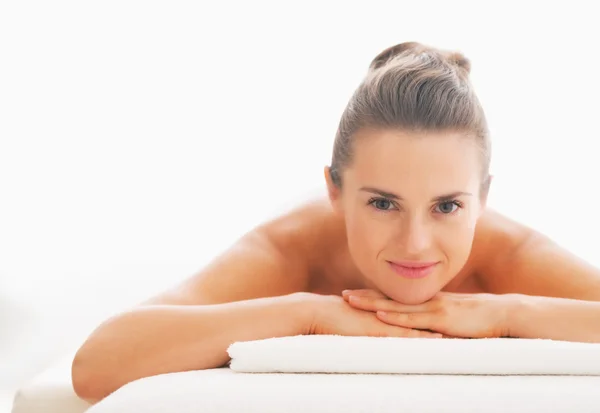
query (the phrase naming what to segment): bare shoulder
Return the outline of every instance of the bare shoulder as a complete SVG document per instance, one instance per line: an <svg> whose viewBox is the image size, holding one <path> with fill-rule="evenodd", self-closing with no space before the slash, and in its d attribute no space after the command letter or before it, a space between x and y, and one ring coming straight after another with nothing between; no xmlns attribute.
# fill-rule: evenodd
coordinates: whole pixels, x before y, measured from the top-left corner
<svg viewBox="0 0 600 413"><path fill-rule="evenodd" d="M328 245L332 250L344 242L345 234L344 221L334 213L327 198L321 197L306 202L259 227L258 230L262 232L276 245L283 255L291 259L306 261L310 265L318 265L323 255L322 246Z"/></svg>
<svg viewBox="0 0 600 413"><path fill-rule="evenodd" d="M322 242L323 236L335 223L335 218L327 204L322 198L304 203L266 222L260 224L242 237L198 272L172 288L148 300L142 304L163 304L186 305L212 304L275 296L310 290L310 277L313 272L313 267L319 263L317 242Z"/></svg>
<svg viewBox="0 0 600 413"><path fill-rule="evenodd" d="M477 254L479 261L487 261L496 256L498 251L507 251L520 245L535 233L531 228L493 209L487 208L480 218L475 232L474 245L474 254Z"/></svg>
<svg viewBox="0 0 600 413"><path fill-rule="evenodd" d="M513 219L493 209L487 208L479 220L477 226L470 260L474 271L483 284L489 285L491 280L497 283L498 279L496 275L499 269L506 269L506 264L510 258L518 250L534 236L538 233L528 226Z"/></svg>
<svg viewBox="0 0 600 413"><path fill-rule="evenodd" d="M477 269L482 285L487 292L500 294L507 293L516 293L539 296L560 297L596 301L600 300L600 269L587 262L538 231L524 224L508 218L494 211L491 211L481 218L481 226L477 232Z"/></svg>

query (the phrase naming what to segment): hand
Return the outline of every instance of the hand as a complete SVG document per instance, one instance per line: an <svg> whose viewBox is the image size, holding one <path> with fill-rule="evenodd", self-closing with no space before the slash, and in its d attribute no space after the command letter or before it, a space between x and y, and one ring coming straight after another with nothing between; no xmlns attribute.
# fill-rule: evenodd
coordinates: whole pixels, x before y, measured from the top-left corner
<svg viewBox="0 0 600 413"><path fill-rule="evenodd" d="M343 292L343 297L353 308L373 312L379 320L391 325L433 331L441 333L445 336L479 338L508 336L507 320L509 311L514 301L513 295L471 294L440 292L430 300L422 304L416 305L405 305L392 300L377 292L370 290L352 290Z"/></svg>
<svg viewBox="0 0 600 413"><path fill-rule="evenodd" d="M441 334L413 329L389 324L379 319L375 313L354 308L347 303L342 296L330 296L310 294L310 300L313 307L313 315L311 325L309 329L309 334L353 336L398 337L417 337L438 338L442 336Z"/></svg>

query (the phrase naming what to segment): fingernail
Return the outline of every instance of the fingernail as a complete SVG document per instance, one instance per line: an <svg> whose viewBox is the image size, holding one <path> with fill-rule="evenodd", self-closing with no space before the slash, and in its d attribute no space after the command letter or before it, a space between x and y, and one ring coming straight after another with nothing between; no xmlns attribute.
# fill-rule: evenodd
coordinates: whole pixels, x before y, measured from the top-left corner
<svg viewBox="0 0 600 413"><path fill-rule="evenodd" d="M343 290L342 293L342 295L345 295L349 293L351 291L349 290Z"/></svg>
<svg viewBox="0 0 600 413"><path fill-rule="evenodd" d="M360 301L360 297L358 296L350 296L349 299L349 301L354 302L355 302L355 303Z"/></svg>

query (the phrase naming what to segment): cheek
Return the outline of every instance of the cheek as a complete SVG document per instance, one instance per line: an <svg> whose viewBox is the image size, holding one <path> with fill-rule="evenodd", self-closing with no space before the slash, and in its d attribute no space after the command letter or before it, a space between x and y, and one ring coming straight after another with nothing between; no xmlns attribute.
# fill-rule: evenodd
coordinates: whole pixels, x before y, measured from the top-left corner
<svg viewBox="0 0 600 413"><path fill-rule="evenodd" d="M380 252L384 250L389 243L393 226L389 221L385 222L375 219L368 210L355 210L346 217L346 227L349 247L352 255L358 264L362 263L367 266Z"/></svg>
<svg viewBox="0 0 600 413"><path fill-rule="evenodd" d="M441 249L445 252L449 259L450 263L454 270L458 271L458 267L462 267L469 257L474 237L474 232L475 228L470 219L466 219L462 220L458 220L452 225L441 228L440 235L438 238L438 243Z"/></svg>

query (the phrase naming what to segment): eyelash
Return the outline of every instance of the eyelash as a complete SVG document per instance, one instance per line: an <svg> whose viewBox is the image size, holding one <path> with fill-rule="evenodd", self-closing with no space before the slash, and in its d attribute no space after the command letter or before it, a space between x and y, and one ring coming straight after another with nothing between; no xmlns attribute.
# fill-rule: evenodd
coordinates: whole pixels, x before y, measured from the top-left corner
<svg viewBox="0 0 600 413"><path fill-rule="evenodd" d="M387 210L383 209L375 208L374 203L378 201L384 201L388 202L393 205L396 203L386 198L378 197L370 198L367 204L374 207L376 211L384 213L391 211L392 210ZM460 209L464 209L464 204L457 200L446 200L436 204L436 207L442 204L451 203L457 206L457 210L453 212L445 214L440 212L441 215L452 215L456 213Z"/></svg>

